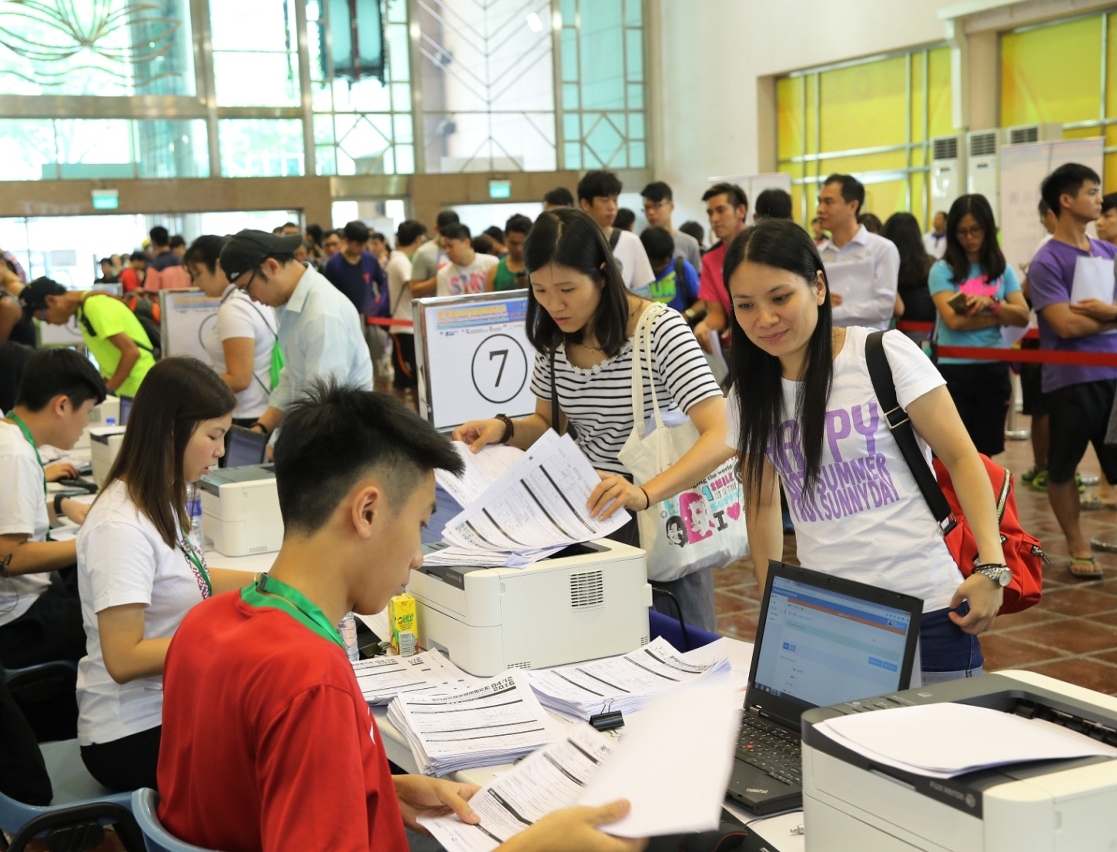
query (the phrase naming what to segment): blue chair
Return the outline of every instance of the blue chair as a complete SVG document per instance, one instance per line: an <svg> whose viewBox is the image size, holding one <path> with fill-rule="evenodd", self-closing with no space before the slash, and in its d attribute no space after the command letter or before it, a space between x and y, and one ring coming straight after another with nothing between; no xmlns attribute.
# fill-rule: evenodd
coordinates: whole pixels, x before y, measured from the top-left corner
<svg viewBox="0 0 1117 852"><path fill-rule="evenodd" d="M142 788L132 793L132 808L137 822L142 833L147 852L214 852L182 841L174 837L166 830L158 819L157 810L159 799L158 792L149 788Z"/></svg>
<svg viewBox="0 0 1117 852"><path fill-rule="evenodd" d="M661 636L669 641L675 649L685 652L711 643L722 637L688 624L684 629L682 623L674 617L661 613L654 609L649 609L649 637L653 640Z"/></svg>
<svg viewBox="0 0 1117 852"><path fill-rule="evenodd" d="M7 852L22 852L32 838L46 836L49 849L76 852L97 848L103 840L105 825L113 824L126 852L144 852L143 839L131 812L131 794L125 793L115 794L103 787L90 776L81 759L77 740L67 740L40 745L54 794L51 804L46 806L26 805L0 793L0 828L13 836Z"/></svg>

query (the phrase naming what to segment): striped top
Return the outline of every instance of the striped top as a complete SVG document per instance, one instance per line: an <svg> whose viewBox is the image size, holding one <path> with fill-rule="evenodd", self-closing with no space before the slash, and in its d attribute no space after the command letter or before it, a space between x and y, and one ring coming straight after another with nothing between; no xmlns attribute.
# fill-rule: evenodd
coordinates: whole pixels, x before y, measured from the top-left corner
<svg viewBox="0 0 1117 852"><path fill-rule="evenodd" d="M633 341L630 336L616 356L590 369L576 367L567 361L564 344L556 352L555 369L559 406L576 429L578 444L595 468L614 473L629 473L617 458L634 427L632 408L632 357ZM705 399L722 395L694 335L681 315L673 310L665 310L652 323L653 370L656 392L661 411L682 410L685 414L695 404ZM549 403L552 397L549 362L549 355L536 354L531 390L540 400ZM652 400L648 364L644 361L644 413L651 416Z"/></svg>

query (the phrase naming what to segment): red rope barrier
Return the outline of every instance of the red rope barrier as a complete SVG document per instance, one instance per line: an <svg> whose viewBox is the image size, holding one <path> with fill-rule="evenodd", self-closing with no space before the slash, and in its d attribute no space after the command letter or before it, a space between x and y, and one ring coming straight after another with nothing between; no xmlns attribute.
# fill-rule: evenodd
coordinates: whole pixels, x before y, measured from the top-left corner
<svg viewBox="0 0 1117 852"><path fill-rule="evenodd" d="M957 358L1024 363L1038 363L1106 367L1117 367L1117 353L1102 353L1074 352L1054 350L1015 349L950 346L939 346L936 351L938 358Z"/></svg>
<svg viewBox="0 0 1117 852"><path fill-rule="evenodd" d="M369 325L386 327L397 326L413 327L413 321L409 320L373 317L367 317L366 320Z"/></svg>
<svg viewBox="0 0 1117 852"><path fill-rule="evenodd" d="M899 321L896 326L897 330L916 333L932 333L934 329L934 322ZM1039 340L1038 328L1029 328L1022 339L1029 340Z"/></svg>

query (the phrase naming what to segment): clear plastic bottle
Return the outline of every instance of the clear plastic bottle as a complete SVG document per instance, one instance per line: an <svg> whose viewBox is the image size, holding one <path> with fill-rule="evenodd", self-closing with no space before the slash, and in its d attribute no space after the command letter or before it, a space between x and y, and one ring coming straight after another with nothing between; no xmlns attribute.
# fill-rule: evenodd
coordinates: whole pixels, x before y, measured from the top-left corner
<svg viewBox="0 0 1117 852"><path fill-rule="evenodd" d="M196 483L192 483L189 494L188 504L188 508L191 524L191 537L194 544L198 549L204 551L204 536L202 528L202 510L200 493Z"/></svg>
<svg viewBox="0 0 1117 852"><path fill-rule="evenodd" d="M357 643L357 630L354 612L349 612L343 618L338 626L338 630L341 637L345 644L347 653L350 661L356 663L359 659L359 651Z"/></svg>

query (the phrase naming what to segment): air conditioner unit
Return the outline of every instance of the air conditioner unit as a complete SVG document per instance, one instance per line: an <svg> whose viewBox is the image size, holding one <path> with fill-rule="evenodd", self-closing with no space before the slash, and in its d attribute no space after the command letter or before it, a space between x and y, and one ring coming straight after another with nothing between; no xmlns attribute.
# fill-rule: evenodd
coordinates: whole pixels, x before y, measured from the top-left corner
<svg viewBox="0 0 1117 852"><path fill-rule="evenodd" d="M989 201L996 221L1000 222L999 209L999 130L991 129L966 133L967 173L966 185L968 194L981 194Z"/></svg>
<svg viewBox="0 0 1117 852"><path fill-rule="evenodd" d="M965 165L966 159L965 138L960 135L932 138L931 175L931 197L934 210L947 210L956 198L965 193Z"/></svg>
<svg viewBox="0 0 1117 852"><path fill-rule="evenodd" d="M1002 132L1002 145L1015 145L1059 140L1063 138L1063 128L1061 123L1046 123L1042 124L1024 125L1006 128Z"/></svg>

